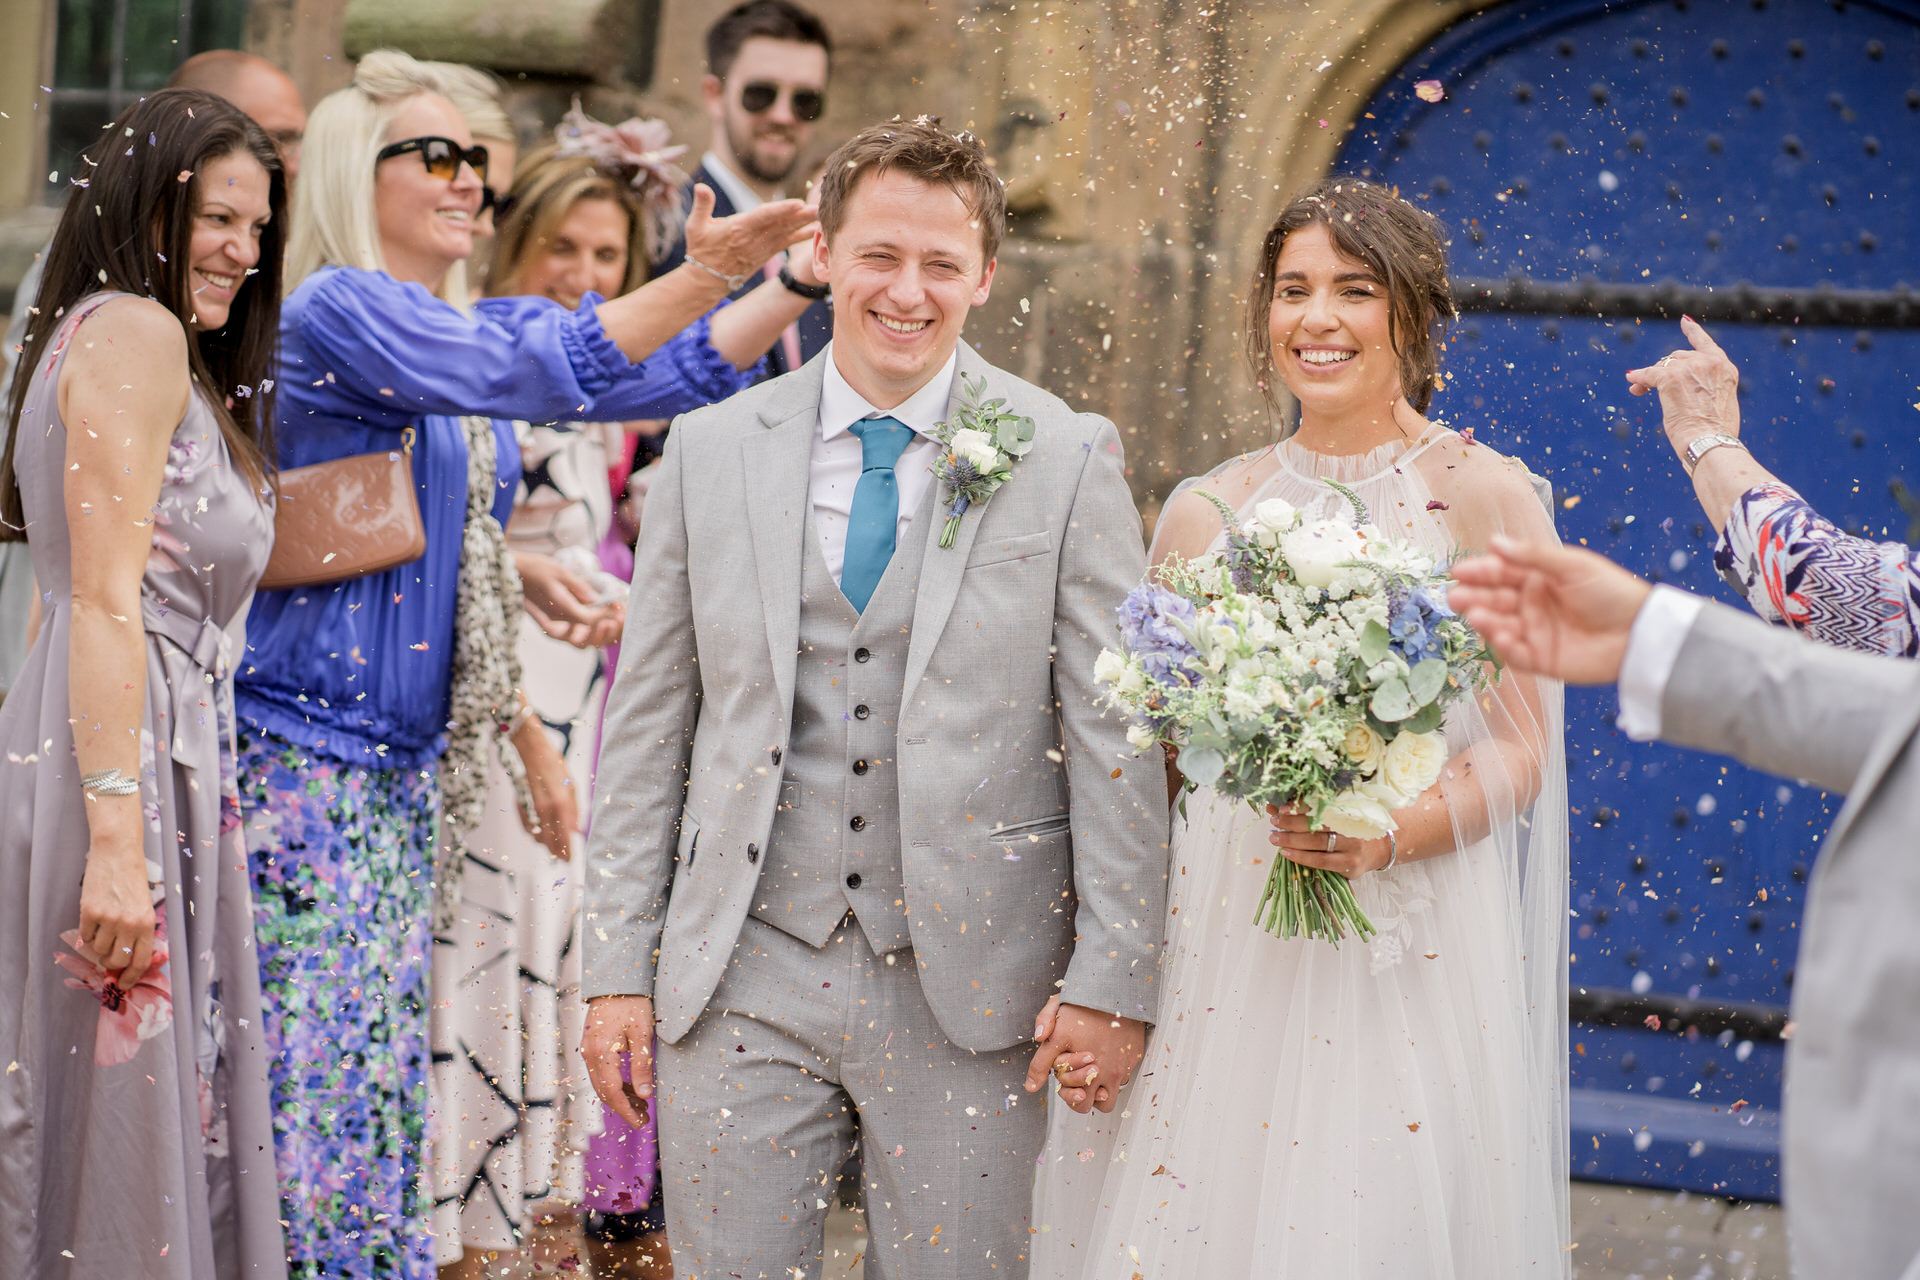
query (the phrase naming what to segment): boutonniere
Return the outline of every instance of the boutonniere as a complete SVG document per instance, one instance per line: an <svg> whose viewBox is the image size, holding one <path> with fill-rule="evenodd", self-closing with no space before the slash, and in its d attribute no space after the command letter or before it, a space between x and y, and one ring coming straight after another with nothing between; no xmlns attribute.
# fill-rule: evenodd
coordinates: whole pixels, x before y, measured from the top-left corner
<svg viewBox="0 0 1920 1280"><path fill-rule="evenodd" d="M953 547L961 518L972 504L986 501L1011 476L1014 463L1031 450L1036 429L1032 418L1008 412L1004 397L982 403L979 399L987 384L984 378L970 379L962 373L962 404L951 421L936 424L935 431L945 450L934 469L937 477L946 484L949 497L947 520L938 544L942 549Z"/></svg>

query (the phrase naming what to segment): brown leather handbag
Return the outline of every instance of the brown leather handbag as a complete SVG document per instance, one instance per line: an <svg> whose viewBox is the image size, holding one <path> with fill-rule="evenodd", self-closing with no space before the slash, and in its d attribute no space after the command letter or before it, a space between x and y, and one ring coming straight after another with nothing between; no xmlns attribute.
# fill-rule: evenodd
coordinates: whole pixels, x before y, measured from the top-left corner
<svg viewBox="0 0 1920 1280"><path fill-rule="evenodd" d="M264 591L324 584L369 574L417 559L424 553L426 540L411 465L415 428L403 430L401 448L341 458L279 472L274 547L259 586Z"/></svg>

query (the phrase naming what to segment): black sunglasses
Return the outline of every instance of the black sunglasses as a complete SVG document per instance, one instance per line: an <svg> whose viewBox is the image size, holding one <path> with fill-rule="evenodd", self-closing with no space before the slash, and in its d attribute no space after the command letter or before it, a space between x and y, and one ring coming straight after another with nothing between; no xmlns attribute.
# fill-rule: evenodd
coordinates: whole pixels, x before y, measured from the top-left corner
<svg viewBox="0 0 1920 1280"><path fill-rule="evenodd" d="M487 173L488 153L484 146L462 147L452 139L436 136L424 136L404 140L388 145L377 153L376 164L390 158L412 152L419 152L428 174L450 181L455 179L462 163L469 165L484 182Z"/></svg>
<svg viewBox="0 0 1920 1280"><path fill-rule="evenodd" d="M741 93L741 104L748 113L757 115L771 110L784 87L770 82L754 81L743 86ZM824 112L824 94L818 90L799 88L789 90L791 110L796 119L807 124L817 121Z"/></svg>

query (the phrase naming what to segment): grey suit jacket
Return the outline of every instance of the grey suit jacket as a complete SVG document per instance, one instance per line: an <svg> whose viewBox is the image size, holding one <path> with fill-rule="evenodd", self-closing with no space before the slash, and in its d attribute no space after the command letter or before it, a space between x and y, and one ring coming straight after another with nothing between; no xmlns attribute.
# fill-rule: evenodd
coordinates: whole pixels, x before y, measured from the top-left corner
<svg viewBox="0 0 1920 1280"><path fill-rule="evenodd" d="M1785 1176L1795 1274L1803 1280L1920 1280L1920 752L1913 747L1920 716L1920 664L1826 648L1720 605L1708 604L1690 630L1662 700L1664 740L1726 754L1774 774L1805 779L1849 797L1828 835L1810 883L1792 997L1796 1034L1788 1047Z"/></svg>
<svg viewBox="0 0 1920 1280"><path fill-rule="evenodd" d="M1036 443L995 496L967 513L950 550L929 539L922 563L897 733L901 854L913 942L925 995L947 1036L969 1050L999 1050L1031 1037L1033 1018L1056 989L1069 1002L1152 1022L1166 881L1167 804L1159 756L1135 757L1118 714L1101 714L1091 674L1096 653L1114 633L1114 609L1145 571L1142 539L1115 427L987 364L963 344L957 369L1036 421ZM583 994L652 994L662 1038L677 1043L708 1004L748 912L782 786L782 752L791 720L810 465L826 353L797 371L677 420L649 497L620 661L610 698L593 804L585 924Z"/></svg>

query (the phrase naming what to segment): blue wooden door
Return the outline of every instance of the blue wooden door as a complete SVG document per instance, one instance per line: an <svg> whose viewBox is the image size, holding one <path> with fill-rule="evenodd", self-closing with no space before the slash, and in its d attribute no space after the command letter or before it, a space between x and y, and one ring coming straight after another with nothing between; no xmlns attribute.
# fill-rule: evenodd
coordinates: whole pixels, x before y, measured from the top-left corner
<svg viewBox="0 0 1920 1280"><path fill-rule="evenodd" d="M1920 4L1850 0L1561 0L1501 6L1452 27L1381 87L1345 148L1338 170L1390 181L1447 222L1462 318L1446 355L1447 386L1434 411L1552 479L1561 533L1655 579L1733 601L1712 570L1713 534L1660 431L1657 404L1628 397L1623 372L1682 344L1676 316L1701 318L1741 368L1744 433L1758 457L1847 530L1905 542L1920 538L1920 310L1901 281L1920 280ZM1573 1171L1578 1176L1777 1199L1783 1037L1806 877L1839 799L1714 758L1629 742L1615 729L1613 691L1568 691L1572 821ZM1430 104L1415 89L1437 79L1447 96Z"/></svg>

